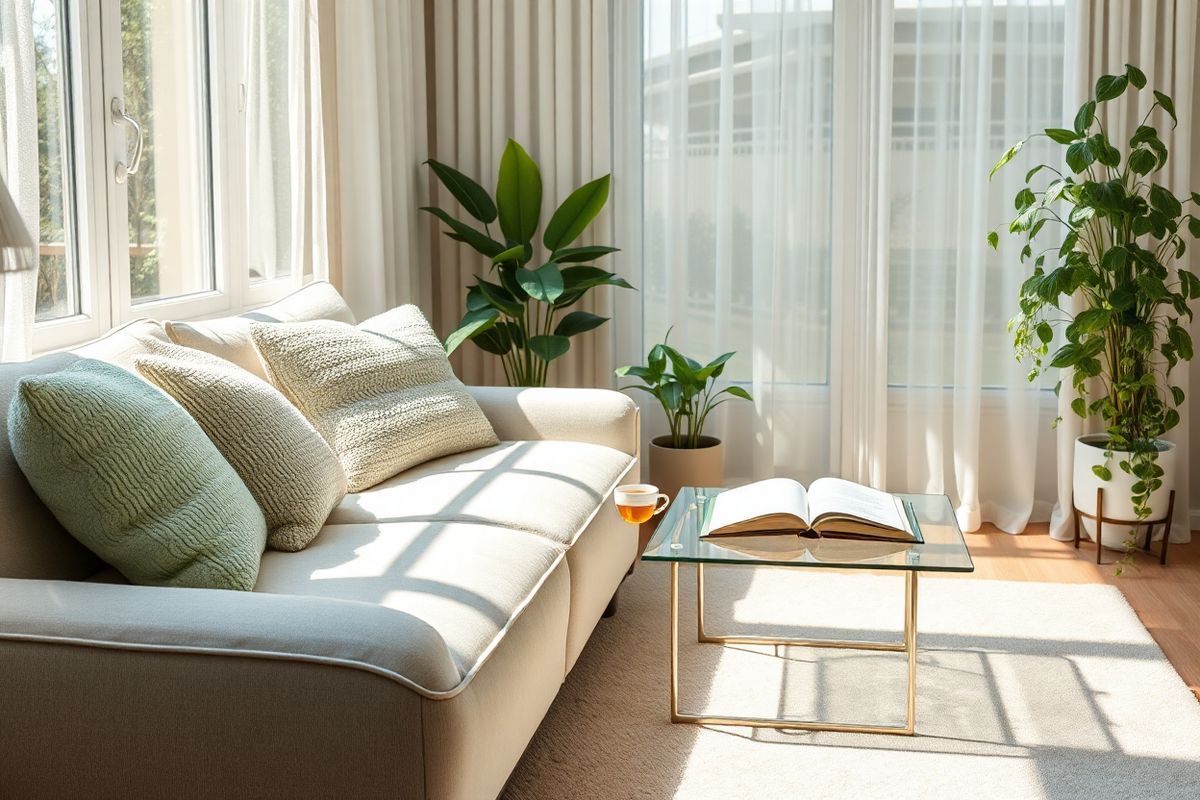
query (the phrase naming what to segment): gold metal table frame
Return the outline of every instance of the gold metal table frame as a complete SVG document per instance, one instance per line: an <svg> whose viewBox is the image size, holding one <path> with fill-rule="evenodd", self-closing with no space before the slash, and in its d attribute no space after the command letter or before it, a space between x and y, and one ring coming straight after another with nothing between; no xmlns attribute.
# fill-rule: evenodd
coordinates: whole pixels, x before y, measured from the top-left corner
<svg viewBox="0 0 1200 800"><path fill-rule="evenodd" d="M690 714L679 710L679 612L679 561L670 564L670 710L672 723L743 726L799 730L901 735L914 735L916 688L918 571L905 569L905 605L903 639L899 642L869 642L730 635L711 635L706 632L704 617L704 562L697 562L697 641L703 643L762 645L779 645L876 651L905 652L907 657L906 721L904 725L881 725L794 720L785 718L773 718Z"/></svg>

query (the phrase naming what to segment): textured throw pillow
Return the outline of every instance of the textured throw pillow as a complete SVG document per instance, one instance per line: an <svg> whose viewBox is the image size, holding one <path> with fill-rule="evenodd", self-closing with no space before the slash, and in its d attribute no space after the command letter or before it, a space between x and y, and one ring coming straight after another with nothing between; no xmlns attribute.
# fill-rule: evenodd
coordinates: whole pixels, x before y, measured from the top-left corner
<svg viewBox="0 0 1200 800"><path fill-rule="evenodd" d="M361 491L410 467L444 455L496 444L498 439L479 406L454 375L441 344L417 307L407 304L375 317L356 327L331 320L302 323L254 323L251 335L271 378L331 444L341 460L351 493Z"/></svg>
<svg viewBox="0 0 1200 800"><path fill-rule="evenodd" d="M251 590L255 584L266 536L265 520L248 489L194 420L170 398L133 374L104 362L83 359L54 374L25 376L17 385L9 410L8 428L13 454L35 491L69 533L136 584Z"/></svg>
<svg viewBox="0 0 1200 800"><path fill-rule="evenodd" d="M329 514L345 495L346 481L336 454L304 417L277 389L222 358L178 345L156 342L148 344L150 355L136 358L133 364L142 375L168 393L188 411L243 480L263 512L268 530L267 545L275 549L294 552L304 548L317 536Z"/></svg>

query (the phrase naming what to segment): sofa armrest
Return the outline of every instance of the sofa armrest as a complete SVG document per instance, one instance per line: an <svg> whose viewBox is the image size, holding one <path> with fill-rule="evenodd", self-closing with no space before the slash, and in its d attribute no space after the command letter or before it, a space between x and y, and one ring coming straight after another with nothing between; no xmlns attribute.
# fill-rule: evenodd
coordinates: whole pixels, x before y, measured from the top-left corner
<svg viewBox="0 0 1200 800"><path fill-rule="evenodd" d="M94 796L133 797L169 794L174 798L327 796L425 798L425 702L415 681L443 686L459 680L453 665L429 656L446 650L439 636L416 618L365 603L254 593L11 579L0 579L0 720L0 783L7 796L74 796L85 790Z"/></svg>
<svg viewBox="0 0 1200 800"><path fill-rule="evenodd" d="M620 392L602 389L496 387L468 386L467 390L473 395L501 440L552 440L575 441L604 445L638 458L640 442L640 412L636 403Z"/></svg>
<svg viewBox="0 0 1200 800"><path fill-rule="evenodd" d="M454 690L462 678L437 630L412 615L372 604L338 599L219 590L137 586L50 580L0 579L0 643L29 641L144 652L177 652L303 662L363 670L390 679L428 697Z"/></svg>

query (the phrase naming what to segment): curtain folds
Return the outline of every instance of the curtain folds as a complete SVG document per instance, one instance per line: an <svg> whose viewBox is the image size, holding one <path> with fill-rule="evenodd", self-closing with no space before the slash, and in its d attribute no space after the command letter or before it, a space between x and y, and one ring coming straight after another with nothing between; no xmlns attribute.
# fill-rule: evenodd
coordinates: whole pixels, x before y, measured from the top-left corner
<svg viewBox="0 0 1200 800"><path fill-rule="evenodd" d="M335 3L323 0L322 11L337 9L331 17L323 13L322 38L327 63L334 49L336 98L326 114L326 127L336 144L336 181L340 223L340 288L354 312L362 319L402 303L416 303L429 313L431 293L428 235L417 208L427 203L427 176L421 163L427 156L425 5L419 0L367 0Z"/></svg>
<svg viewBox="0 0 1200 800"><path fill-rule="evenodd" d="M584 182L611 171L609 0L440 0L426 4L432 52L431 107L434 116L430 155L470 175L491 191L504 144L509 137L519 141L539 164L544 184L542 224L569 192ZM433 324L442 336L454 329L464 312L465 286L487 266L478 254L441 236L433 226ZM552 363L548 383L565 386L607 386L613 384L615 322L572 340L570 353ZM504 383L499 360L469 344L454 354L456 372L467 383ZM610 243L623 248L624 241L612 241L612 203L586 232L580 243ZM612 318L613 290L603 286L586 297L579 308ZM433 196L436 204L456 214L453 198L437 186Z"/></svg>
<svg viewBox="0 0 1200 800"><path fill-rule="evenodd" d="M24 220L26 228L37 242L39 234L38 136L36 115L28 111L36 107L32 8L30 3L10 3L0 4L0 173ZM29 358L31 353L36 302L37 271L0 274L0 361L19 361Z"/></svg>
<svg viewBox="0 0 1200 800"><path fill-rule="evenodd" d="M756 404L731 402L719 409L712 431L726 441L729 481L783 474L807 481L830 472L898 491L945 492L967 531L987 521L1017 532L1032 518L1047 519L1055 494L1052 391L1030 384L1012 357L1005 322L1014 314L1022 275L1015 240L990 253L985 234L1008 220L1020 177L1016 170L988 182L988 168L1010 141L1062 121L1063 6L1036 0L942 0L893 6L866 0L843 0L835 5L804 1L675 0L645 4L642 164L618 163L617 174L643 169L643 309L646 347L671 332L671 342L701 361L731 349L738 352L722 377L750 387ZM660 421L647 406L649 435Z"/></svg>
<svg viewBox="0 0 1200 800"><path fill-rule="evenodd" d="M1134 4L1123 0L1069 0L1068 25L1070 30L1068 96L1073 110L1092 94L1095 81L1101 74L1119 74L1129 62L1145 71L1149 86L1174 98L1179 125L1170 131L1170 121L1161 110L1155 120L1171 158L1156 180L1179 196L1200 189L1200 159L1194 155L1200 145L1200 132L1195 123L1195 108L1200 96L1197 74L1200 67L1196 54L1198 15L1196 0L1143 0ZM1188 401L1180 410L1181 424L1166 436L1179 446L1174 520L1171 537L1172 542L1190 541L1190 529L1196 525L1187 511L1200 493L1200 432L1190 419L1193 406L1200 398L1200 369L1182 362L1171 373L1172 384L1188 388ZM1072 474L1075 437L1085 432L1080 420L1069 409L1070 393L1064 391L1059 402L1063 424L1059 426L1057 503L1051 521L1051 536L1064 540L1072 538ZM1137 103L1112 103L1105 105L1103 122L1111 140L1126 142L1153 102L1148 92L1140 93ZM1193 247L1178 264L1195 272L1200 265ZM1190 330L1194 340L1200 333L1200 327L1193 322ZM1064 386L1070 386L1069 377L1064 377Z"/></svg>

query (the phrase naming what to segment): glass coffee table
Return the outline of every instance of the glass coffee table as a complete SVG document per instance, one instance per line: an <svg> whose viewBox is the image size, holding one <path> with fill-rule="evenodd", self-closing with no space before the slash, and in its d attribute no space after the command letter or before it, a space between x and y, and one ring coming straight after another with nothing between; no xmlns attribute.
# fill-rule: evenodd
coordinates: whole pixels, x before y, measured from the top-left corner
<svg viewBox="0 0 1200 800"><path fill-rule="evenodd" d="M897 495L912 503L925 542L917 544L838 539L809 539L789 534L707 540L699 538L706 533L714 499L722 490L683 487L645 548L642 560L670 562L670 713L672 722L883 734L913 735L915 730L918 577L921 572L973 572L974 566L948 499L943 495L905 494ZM754 717L689 714L679 709L679 566L688 563L697 565L697 640L702 643L796 646L902 652L906 654L908 671L905 725L876 725ZM704 569L706 564L752 567L823 568L903 572L906 586L903 636L901 641L873 642L707 634L704 617Z"/></svg>

